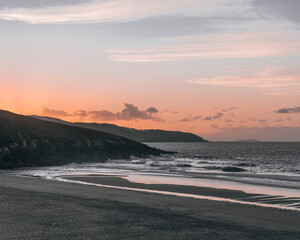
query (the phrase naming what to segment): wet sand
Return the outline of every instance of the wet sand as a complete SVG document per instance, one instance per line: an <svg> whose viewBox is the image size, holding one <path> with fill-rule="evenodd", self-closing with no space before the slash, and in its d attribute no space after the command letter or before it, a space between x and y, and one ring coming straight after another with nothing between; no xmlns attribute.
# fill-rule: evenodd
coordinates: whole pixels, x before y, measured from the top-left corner
<svg viewBox="0 0 300 240"><path fill-rule="evenodd" d="M61 182L44 180L39 178L18 177L0 173L0 239L300 239L300 212L229 203L147 193ZM119 183L117 178L105 178L106 184ZM223 190L217 193L219 197L234 193ZM217 192L217 189L206 189L206 191ZM92 178L97 179L103 183L103 179Z"/></svg>
<svg viewBox="0 0 300 240"><path fill-rule="evenodd" d="M168 195L210 200L237 203L267 207L274 207L283 209L300 211L300 191L298 190L257 186L257 190L254 191L255 186L243 186L241 189L249 190L249 194L235 187L231 188L232 184L225 184L221 181L217 182L223 186L221 188L214 183L215 187L210 186L210 179L202 180L199 186L199 182L187 181L188 180L193 180L193 178L185 178L144 175L101 175L87 175L65 176L60 177L62 180L105 187L154 193ZM251 193L252 191L256 193Z"/></svg>

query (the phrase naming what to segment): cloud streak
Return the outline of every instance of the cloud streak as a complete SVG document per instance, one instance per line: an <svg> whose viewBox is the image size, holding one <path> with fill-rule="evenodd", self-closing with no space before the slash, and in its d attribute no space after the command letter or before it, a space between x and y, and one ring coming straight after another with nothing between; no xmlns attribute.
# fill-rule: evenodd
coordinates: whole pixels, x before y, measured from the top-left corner
<svg viewBox="0 0 300 240"><path fill-rule="evenodd" d="M58 110L46 108L43 109L43 114L48 116L63 117L69 117L73 115L68 113L67 112L62 110Z"/></svg>
<svg viewBox="0 0 300 240"><path fill-rule="evenodd" d="M223 59L254 58L275 56L296 55L300 53L300 40L295 39L287 41L285 36L279 33L244 33L242 34L231 34L198 36L190 38L178 38L177 40L183 43L175 45L170 45L170 43L166 46L152 48L138 49L121 49L108 51L109 57L112 61L123 62L156 62L173 61L193 59Z"/></svg>
<svg viewBox="0 0 300 240"><path fill-rule="evenodd" d="M43 109L43 114L48 116L57 117L71 117L88 118L94 121L118 121L120 120L124 121L141 120L164 121L156 115L160 111L154 107L150 107L145 110L140 110L138 107L131 104L125 104L125 108L120 112L113 112L106 110L92 111L78 110L73 113L69 113L65 111L46 108Z"/></svg>
<svg viewBox="0 0 300 240"><path fill-rule="evenodd" d="M91 0L20 0L1 0L0 5L0 9L5 8L13 9L16 8L40 8L55 7L67 5L74 5L81 4L89 2L91 2Z"/></svg>
<svg viewBox="0 0 300 240"><path fill-rule="evenodd" d="M180 120L180 122L190 122L198 120L202 118L201 116L196 116L194 117L190 116L192 117L187 117Z"/></svg>
<svg viewBox="0 0 300 240"><path fill-rule="evenodd" d="M167 4L162 2L159 4L155 3L153 4L149 1L125 0L113 0L109 1L93 1L92 3L82 4L75 6L67 6L51 8L29 9L25 8L5 9L0 12L0 20L17 21L27 22L33 24L51 24L74 23L83 23L100 22L104 23L129 21L150 16L160 9L162 10L166 10Z"/></svg>
<svg viewBox="0 0 300 240"><path fill-rule="evenodd" d="M283 94L281 95L290 94L300 94L300 74L296 73L292 73L293 71L271 68L267 68L263 71L255 74L250 74L246 76L218 76L210 78L203 78L193 79L186 81L189 83L204 85L213 86L219 86L240 88L242 87L253 88L257 89L263 93L270 94Z"/></svg>
<svg viewBox="0 0 300 240"><path fill-rule="evenodd" d="M216 115L205 117L204 119L205 121L209 121L219 119L223 116L224 116L224 114L219 112L219 113L214 114Z"/></svg>
<svg viewBox="0 0 300 240"><path fill-rule="evenodd" d="M289 114L300 113L300 107L295 107L293 108L282 108L278 110L274 111L277 113L284 114Z"/></svg>
<svg viewBox="0 0 300 240"><path fill-rule="evenodd" d="M287 1L279 0L254 0L252 4L256 9L259 12L266 16L277 18L278 16L289 21L295 22L295 23L299 24L300 22L300 16L299 14L300 4L299 0L291 0Z"/></svg>
<svg viewBox="0 0 300 240"><path fill-rule="evenodd" d="M48 24L71 23L79 23L100 22L104 23L113 22L123 22L146 18L153 16L174 15L203 16L207 18L221 15L227 17L234 15L243 16L242 12L247 11L247 7L246 3L250 0L240 0L238 4L235 0L191 0L173 0L171 5L169 1L153 0L118 0L100 1L95 0L89 3L72 6L55 7L35 9L23 8L19 8L7 9L0 11L0 19L11 21L21 21L36 24Z"/></svg>
<svg viewBox="0 0 300 240"><path fill-rule="evenodd" d="M128 121L141 119L139 120L154 120L158 121L162 119L155 117L154 115L159 112L156 108L152 107L151 107L146 110L140 110L135 106L131 104L125 104L125 108L120 112L115 113L105 110L97 111L93 111L89 112L89 116L94 120L101 121L116 121L121 120Z"/></svg>

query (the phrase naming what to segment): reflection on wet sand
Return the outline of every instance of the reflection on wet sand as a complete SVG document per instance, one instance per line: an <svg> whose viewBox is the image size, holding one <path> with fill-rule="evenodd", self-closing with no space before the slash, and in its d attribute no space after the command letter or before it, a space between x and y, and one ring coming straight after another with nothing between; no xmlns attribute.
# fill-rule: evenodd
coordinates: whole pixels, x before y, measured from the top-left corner
<svg viewBox="0 0 300 240"><path fill-rule="evenodd" d="M142 192L174 196L200 199L226 202L259 206L264 207L270 207L288 210L300 211L300 191L298 190L261 186L255 186L227 181L209 180L189 178L181 178L161 176L129 175L102 175L98 176L96 175L88 176L90 175L80 176L74 176L56 177L55 180L73 183L109 188Z"/></svg>

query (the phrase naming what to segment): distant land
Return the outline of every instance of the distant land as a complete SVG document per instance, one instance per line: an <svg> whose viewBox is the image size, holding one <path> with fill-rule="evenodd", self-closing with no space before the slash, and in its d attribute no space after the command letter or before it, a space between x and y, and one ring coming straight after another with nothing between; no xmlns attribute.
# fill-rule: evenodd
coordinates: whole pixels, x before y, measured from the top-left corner
<svg viewBox="0 0 300 240"><path fill-rule="evenodd" d="M208 142L203 138L191 133L177 131L151 130L139 130L132 128L121 127L113 124L109 124L103 123L102 124L96 123L89 123L75 122L75 123L64 121L60 119L48 117L38 116L30 116L36 118L42 120L50 121L75 126L91 129L104 132L110 133L127 138L135 141L142 142Z"/></svg>
<svg viewBox="0 0 300 240"><path fill-rule="evenodd" d="M41 120L26 116L16 114L6 111L0 110L0 169L9 169L25 167L62 165L69 163L98 162L102 162L108 159L130 158L131 156L142 157L150 155L158 155L166 152L150 147L138 142L108 133L59 123Z"/></svg>
<svg viewBox="0 0 300 240"><path fill-rule="evenodd" d="M259 140L255 139L243 139L241 140L237 141L239 142L259 142Z"/></svg>

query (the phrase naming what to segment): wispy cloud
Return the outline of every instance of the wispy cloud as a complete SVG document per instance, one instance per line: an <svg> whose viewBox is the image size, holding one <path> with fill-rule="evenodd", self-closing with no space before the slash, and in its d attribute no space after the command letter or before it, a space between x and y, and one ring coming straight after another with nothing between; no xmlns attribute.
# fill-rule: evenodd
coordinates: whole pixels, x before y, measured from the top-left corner
<svg viewBox="0 0 300 240"><path fill-rule="evenodd" d="M69 117L73 115L71 114L70 114L67 112L62 110L58 110L54 109L44 108L42 112L43 112L43 114L48 116L63 117Z"/></svg>
<svg viewBox="0 0 300 240"><path fill-rule="evenodd" d="M159 112L156 108L152 107L149 108L145 110L139 110L138 107L131 104L125 104L125 108L120 112L114 113L106 110L96 111L90 111L89 114L92 120L103 121L112 121L123 120L128 121L141 119L139 120L162 120L154 115Z"/></svg>
<svg viewBox="0 0 300 240"><path fill-rule="evenodd" d="M70 5L84 4L85 3L93 1L91 0L21 0L23 1L17 0L1 0L0 3L0 9L6 9L25 8L39 8L56 7Z"/></svg>
<svg viewBox="0 0 300 240"><path fill-rule="evenodd" d="M230 107L229 109L222 109L221 111L225 113L232 112L238 108L236 106L232 106L234 107ZM218 109L217 107L216 109Z"/></svg>
<svg viewBox="0 0 300 240"><path fill-rule="evenodd" d="M263 123L265 123L269 121L265 119L264 119L259 119L258 122Z"/></svg>
<svg viewBox="0 0 300 240"><path fill-rule="evenodd" d="M295 39L287 41L285 35L278 33L246 33L242 34L233 34L198 36L190 38L178 38L177 40L184 43L172 45L168 42L168 46L140 49L122 49L109 51L109 57L112 61L127 62L155 62L170 61L192 59L224 59L247 58L253 58L275 56L294 55L300 53L300 40Z"/></svg>
<svg viewBox="0 0 300 240"><path fill-rule="evenodd" d="M264 15L269 17L273 17L275 19L279 17L294 22L298 24L300 23L300 14L299 16L300 1L298 0L291 0L287 1L279 0L253 0L252 4L255 9L255 10Z"/></svg>
<svg viewBox="0 0 300 240"><path fill-rule="evenodd" d="M116 121L121 120L125 121L138 120L145 120L160 121L164 121L156 115L160 111L154 107L150 107L145 110L140 110L138 107L131 104L125 104L125 108L120 112L113 112L106 110L98 110L94 111L78 110L73 113L69 113L63 110L59 110L46 108L43 109L43 114L48 116L65 118L66 117L78 117L82 119L87 118L94 121Z"/></svg>
<svg viewBox="0 0 300 240"><path fill-rule="evenodd" d="M295 107L293 108L282 108L275 111L276 113L287 114L300 113L300 107Z"/></svg>
<svg viewBox="0 0 300 240"><path fill-rule="evenodd" d="M0 13L0 19L12 21L21 21L36 24L48 24L71 23L78 23L101 22L105 23L112 22L119 22L128 21L140 18L148 17L156 12L162 11L166 11L168 3L161 1L154 1L152 5L152 1L134 0L113 0L109 1L93 1L92 3L82 4L75 6L69 6L46 8L35 9L19 8L2 10Z"/></svg>
<svg viewBox="0 0 300 240"><path fill-rule="evenodd" d="M224 117L224 114L219 112L219 113L214 114L216 115L205 117L204 119L205 121L209 121L221 118L223 115Z"/></svg>
<svg viewBox="0 0 300 240"><path fill-rule="evenodd" d="M247 76L218 76L210 78L203 78L193 79L186 81L189 83L204 85L216 86L235 87L246 87L255 88L263 93L270 94L300 94L300 74L291 71L269 67L263 71L255 74L250 74Z"/></svg>
<svg viewBox="0 0 300 240"><path fill-rule="evenodd" d="M187 117L180 120L182 122L191 122L196 120L201 119L201 116L189 116L191 117Z"/></svg>
<svg viewBox="0 0 300 240"><path fill-rule="evenodd" d="M249 7L249 0L241 0L237 3L236 1L232 0L172 0L172 4L166 0L109 0L107 1L95 0L90 3L81 4L77 6L70 6L43 8L38 9L20 8L7 9L0 11L0 19L12 21L21 21L36 24L76 23L99 22L124 22L154 16L171 15L183 15L208 17L219 16L228 17L234 15L242 16L246 14L241 13L247 10L250 15Z"/></svg>
<svg viewBox="0 0 300 240"><path fill-rule="evenodd" d="M261 125L268 125L269 124L268 120L264 119L260 119L256 121Z"/></svg>

